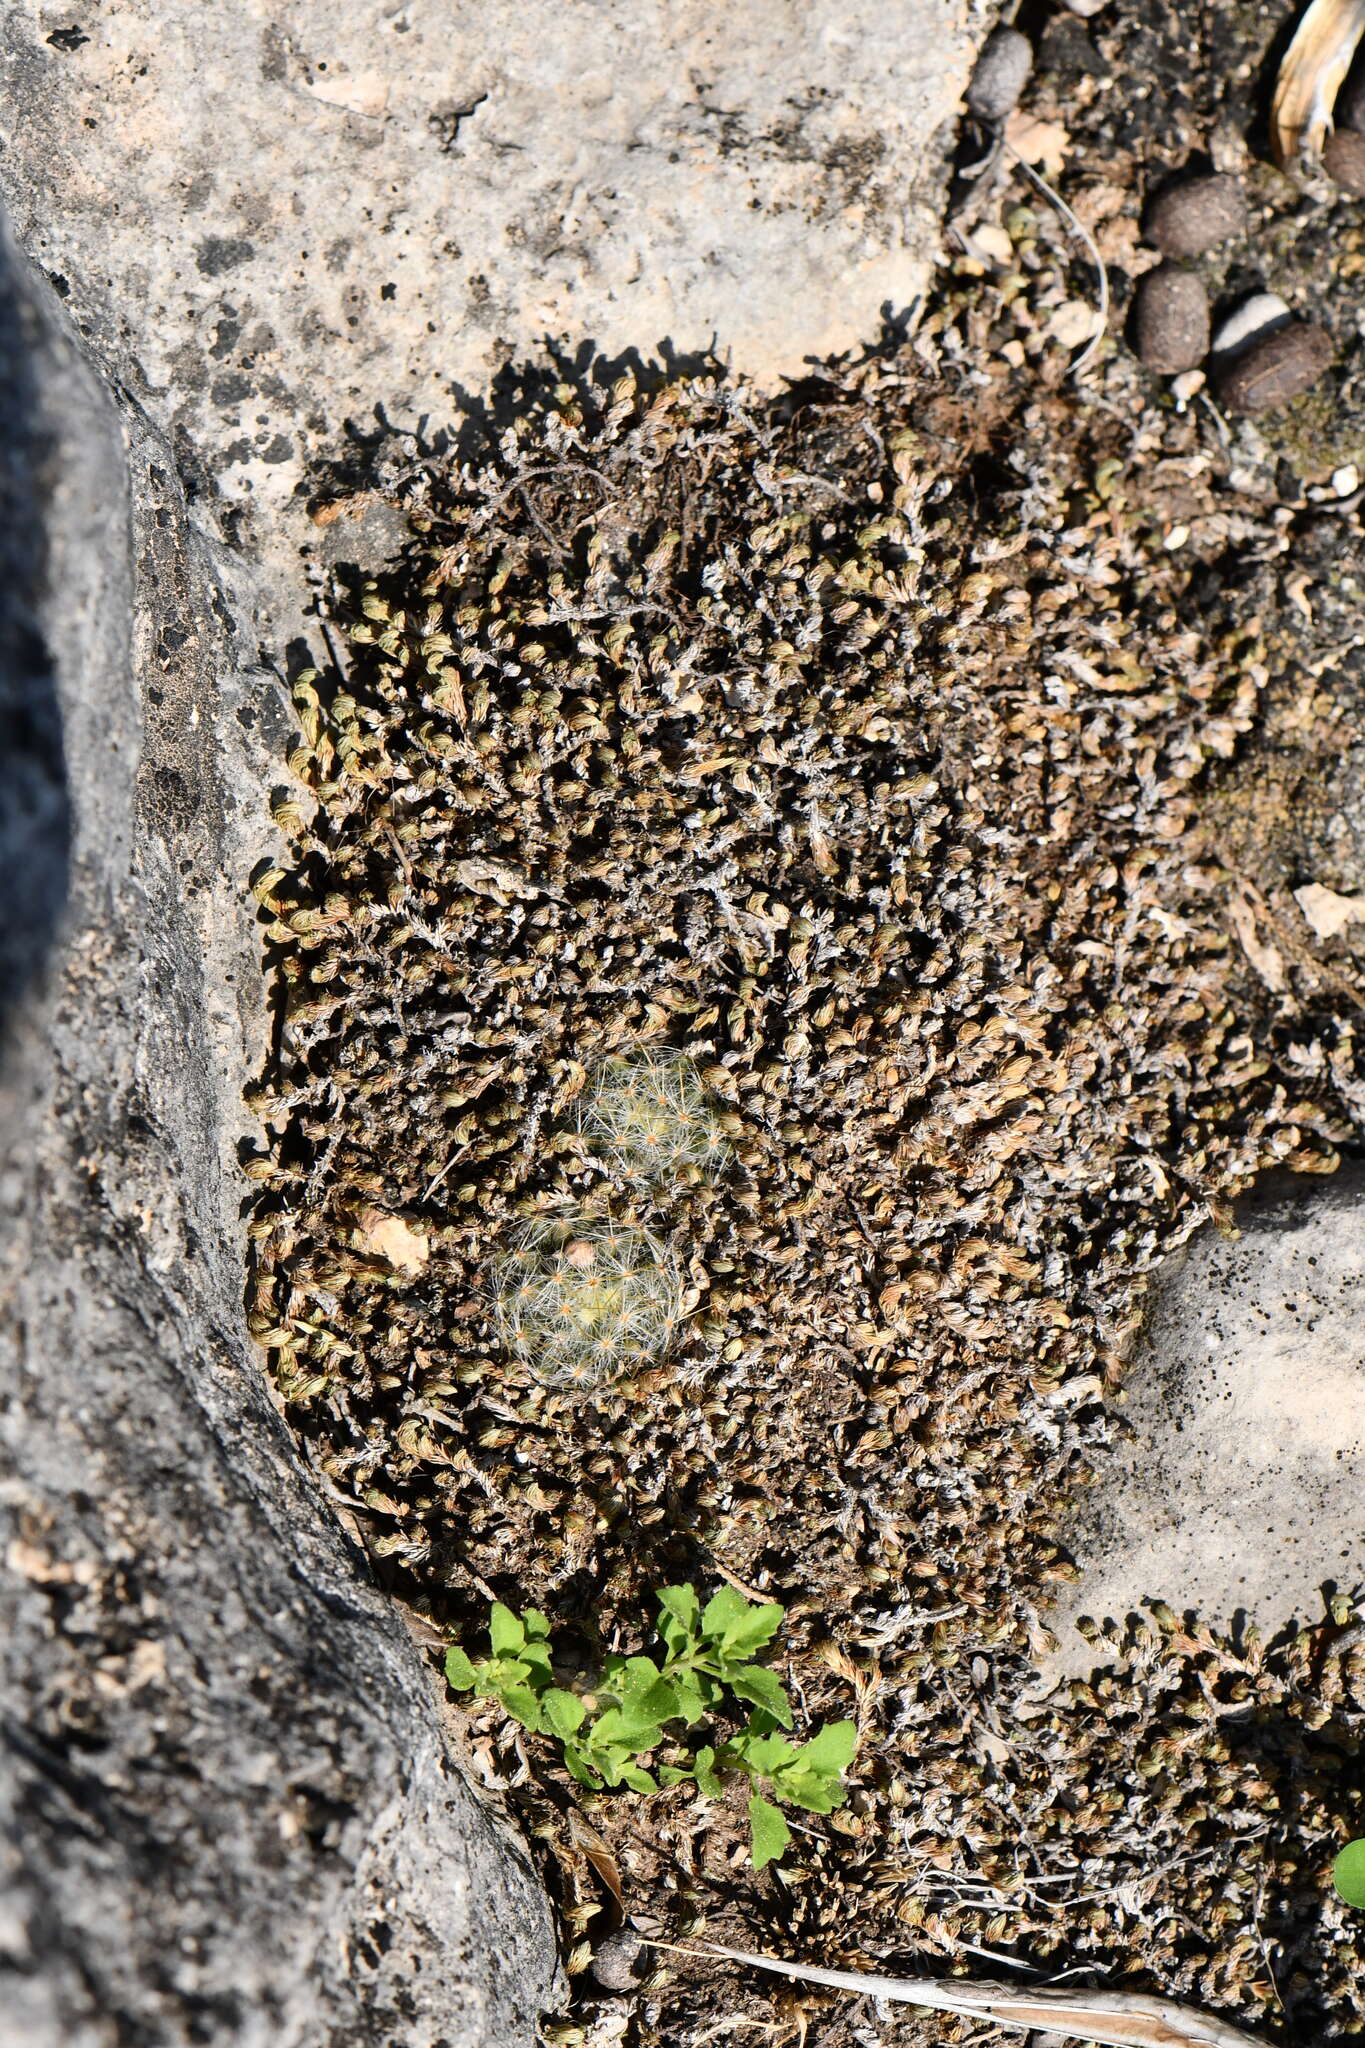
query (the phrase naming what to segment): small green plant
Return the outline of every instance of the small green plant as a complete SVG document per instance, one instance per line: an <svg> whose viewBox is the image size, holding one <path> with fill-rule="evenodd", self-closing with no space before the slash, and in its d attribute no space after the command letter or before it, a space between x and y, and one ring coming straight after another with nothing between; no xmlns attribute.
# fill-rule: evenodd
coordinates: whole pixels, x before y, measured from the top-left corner
<svg viewBox="0 0 1365 2048"><path fill-rule="evenodd" d="M690 1779L707 1798L720 1798L734 1778L748 1782L752 1859L758 1869L783 1855L791 1838L778 1802L823 1814L837 1809L848 1797L841 1778L856 1750L856 1725L849 1720L823 1725L803 1744L791 1740L792 1716L788 1696L775 1673L755 1660L779 1628L785 1610L776 1602L754 1604L726 1585L703 1604L693 1587L677 1585L658 1594L661 1655L608 1656L598 1677L579 1691L557 1685L552 1671L547 1620L534 1610L519 1616L499 1602L490 1610L490 1657L476 1664L456 1645L448 1650L444 1670L452 1688L495 1701L527 1730L559 1741L565 1766L578 1782L593 1789L622 1786L643 1794ZM671 1724L690 1730L725 1704L727 1694L753 1709L740 1733L690 1749ZM656 1776L639 1759L661 1751Z"/></svg>
<svg viewBox="0 0 1365 2048"><path fill-rule="evenodd" d="M549 1385L588 1390L657 1363L665 1355L682 1315L682 1282L667 1249L648 1232L578 1215L572 1220L529 1224L514 1249L495 1264L492 1276L494 1308L503 1345Z"/></svg>
<svg viewBox="0 0 1365 2048"><path fill-rule="evenodd" d="M1346 1844L1336 1857L1332 1869L1332 1880L1338 1894L1349 1906L1365 1910L1365 1838L1358 1838Z"/></svg>
<svg viewBox="0 0 1365 2048"><path fill-rule="evenodd" d="M726 1114L707 1089L694 1060L670 1048L647 1047L606 1060L594 1074L578 1106L579 1129L590 1144L629 1177L651 1184L710 1177L728 1165L731 1149L726 1134Z"/></svg>

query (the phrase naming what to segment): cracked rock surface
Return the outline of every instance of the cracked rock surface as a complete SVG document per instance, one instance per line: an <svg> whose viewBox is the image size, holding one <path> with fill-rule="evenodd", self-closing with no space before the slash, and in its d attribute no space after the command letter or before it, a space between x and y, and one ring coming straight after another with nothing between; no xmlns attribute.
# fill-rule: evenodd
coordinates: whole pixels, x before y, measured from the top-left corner
<svg viewBox="0 0 1365 2048"><path fill-rule="evenodd" d="M10 113L0 173L20 236L76 317L118 356L120 373L229 503L260 510L286 508L310 458L332 455L348 416L362 433L449 420L456 385L477 394L500 365L556 339L572 357L586 339L606 355L685 360L713 349L762 381L800 372L807 359L875 340L882 318L902 319L923 291L937 239L940 131L955 115L974 43L966 0L922 0L889 12L871 0L774 0L723 12L706 0L567 0L553 6L498 0L454 8L434 0L286 0L205 9L182 0L132 0L84 14L75 35L33 0L9 11L0 99Z"/></svg>

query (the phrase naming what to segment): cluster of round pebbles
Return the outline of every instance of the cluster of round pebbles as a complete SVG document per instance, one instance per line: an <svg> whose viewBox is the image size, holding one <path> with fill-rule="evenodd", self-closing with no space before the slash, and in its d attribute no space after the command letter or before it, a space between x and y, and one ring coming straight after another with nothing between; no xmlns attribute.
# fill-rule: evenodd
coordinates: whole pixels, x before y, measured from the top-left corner
<svg viewBox="0 0 1365 2048"><path fill-rule="evenodd" d="M1279 410L1312 389L1334 362L1333 342L1323 326L1295 317L1287 301L1271 290L1247 293L1223 309L1216 323L1200 260L1246 236L1250 213L1239 176L1195 167L1164 181L1148 202L1144 224L1145 241L1163 260L1138 280L1130 326L1136 352L1146 368L1175 379L1175 396L1186 401L1207 384L1225 413L1249 417ZM999 27L985 42L964 97L968 115L997 135L1018 102L1033 70L1034 52L1029 38L1013 27ZM1365 194L1365 134L1352 123L1365 121L1365 93L1342 96L1337 127L1324 150L1323 165L1340 189L1355 196Z"/></svg>
<svg viewBox="0 0 1365 2048"><path fill-rule="evenodd" d="M1225 412L1249 416L1276 410L1306 393L1331 366L1335 352L1329 335L1314 323L1295 319L1288 304L1275 292L1252 293L1228 310L1214 329L1207 287L1197 269L1187 266L1247 232L1248 214L1239 180L1229 173L1186 175L1165 186L1148 205L1144 233L1165 260L1140 279L1135 296L1132 325L1138 354L1147 368L1179 379L1178 396L1190 396L1207 377L1216 400Z"/></svg>

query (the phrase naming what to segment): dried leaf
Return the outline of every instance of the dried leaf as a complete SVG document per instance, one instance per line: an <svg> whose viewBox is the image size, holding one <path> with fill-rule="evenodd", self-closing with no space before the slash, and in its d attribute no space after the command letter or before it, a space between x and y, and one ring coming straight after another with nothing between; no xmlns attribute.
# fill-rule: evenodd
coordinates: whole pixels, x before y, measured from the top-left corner
<svg viewBox="0 0 1365 2048"><path fill-rule="evenodd" d="M1295 898L1308 922L1319 938L1331 939L1353 922L1365 922L1365 895L1342 895L1316 882L1293 891Z"/></svg>
<svg viewBox="0 0 1365 2048"><path fill-rule="evenodd" d="M1270 121L1272 150L1282 168L1291 164L1303 149L1318 156L1332 127L1332 110L1365 29L1365 0L1312 0L1285 54L1276 83Z"/></svg>
<svg viewBox="0 0 1365 2048"><path fill-rule="evenodd" d="M609 1924L614 1930L622 1925L627 1914L619 1864L601 1837L589 1829L580 1814L570 1813L570 1833L575 1844L610 1894L614 1908Z"/></svg>
<svg viewBox="0 0 1365 2048"><path fill-rule="evenodd" d="M429 1238L413 1229L401 1219L371 1208L364 1211L359 1218L360 1228L366 1247L383 1257L398 1270L411 1274L421 1272L430 1256Z"/></svg>
<svg viewBox="0 0 1365 2048"><path fill-rule="evenodd" d="M1260 937L1256 913L1256 904L1250 892L1244 888L1231 898L1229 906L1230 920L1249 961L1272 992L1281 993L1288 985L1282 954L1274 944Z"/></svg>
<svg viewBox="0 0 1365 2048"><path fill-rule="evenodd" d="M1069 132L1060 124L1017 110L1009 118L1005 130L1005 139L1010 148L1026 163L1042 170L1044 175L1055 179L1063 170L1070 143Z"/></svg>

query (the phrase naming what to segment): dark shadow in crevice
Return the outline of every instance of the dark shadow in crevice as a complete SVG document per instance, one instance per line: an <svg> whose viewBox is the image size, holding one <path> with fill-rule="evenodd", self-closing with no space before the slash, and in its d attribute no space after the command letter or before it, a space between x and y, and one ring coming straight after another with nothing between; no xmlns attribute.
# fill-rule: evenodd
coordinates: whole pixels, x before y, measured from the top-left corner
<svg viewBox="0 0 1365 2048"><path fill-rule="evenodd" d="M40 624L48 579L46 511L57 460L56 436L46 422L33 363L41 338L30 278L20 270L5 236L0 232L0 873L6 880L0 903L0 1058L10 1037L16 1005L38 974L53 944L69 888L71 825L61 718L53 660Z"/></svg>
<svg viewBox="0 0 1365 2048"><path fill-rule="evenodd" d="M413 431L396 427L379 403L368 420L347 419L348 447L329 463L317 466L310 479L309 499L316 510L356 494L392 492L395 504L403 501L406 482L421 469L441 462L484 464L498 459L501 439L508 429L556 410L566 389L589 413L605 411L614 383L628 374L640 390L651 394L678 382L701 377L730 381L732 369L713 347L682 351L665 335L650 354L633 347L610 353L589 337L572 344L546 336L538 353L505 364L485 388L474 390L452 380L450 414L440 423L424 418ZM913 332L922 305L919 300L904 306L883 302L877 335L837 360L848 368L898 353ZM750 386L762 407L797 409L819 397L829 385L832 365L807 358L807 370L777 380L771 390ZM344 546L325 549L329 561L345 562Z"/></svg>

